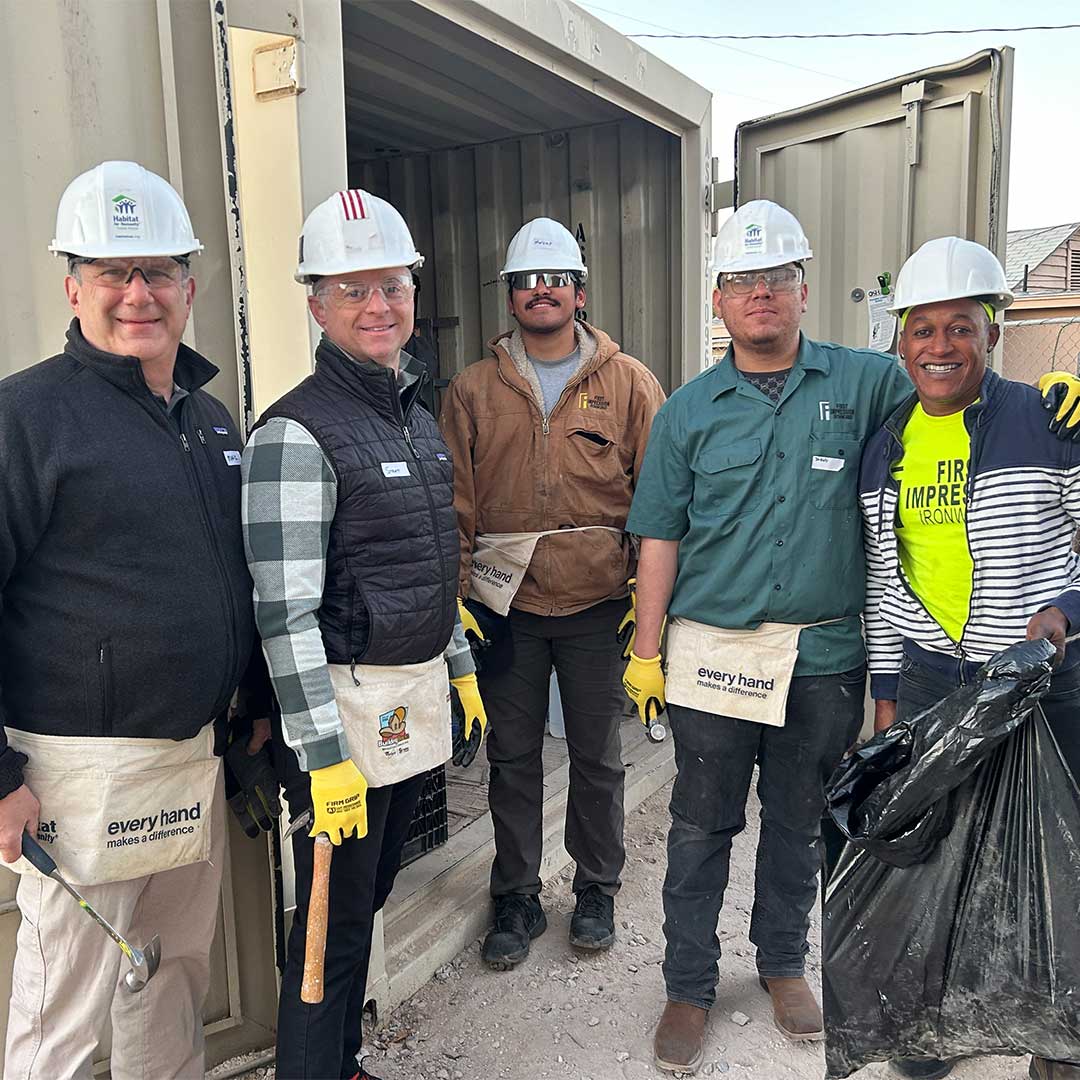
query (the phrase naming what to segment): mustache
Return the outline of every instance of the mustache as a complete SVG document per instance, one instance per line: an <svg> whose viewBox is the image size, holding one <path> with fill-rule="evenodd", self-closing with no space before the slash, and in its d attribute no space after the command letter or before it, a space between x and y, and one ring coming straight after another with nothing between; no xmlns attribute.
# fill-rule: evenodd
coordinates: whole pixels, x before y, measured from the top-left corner
<svg viewBox="0 0 1080 1080"><path fill-rule="evenodd" d="M526 305L526 310L530 309L537 304L542 302L551 304L554 306L561 306L560 301L554 297L550 296L532 298Z"/></svg>

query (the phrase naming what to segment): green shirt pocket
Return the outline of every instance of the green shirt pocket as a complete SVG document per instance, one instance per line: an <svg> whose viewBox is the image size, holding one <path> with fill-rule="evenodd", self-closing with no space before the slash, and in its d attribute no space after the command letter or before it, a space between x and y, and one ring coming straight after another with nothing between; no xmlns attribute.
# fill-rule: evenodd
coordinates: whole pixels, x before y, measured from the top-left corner
<svg viewBox="0 0 1080 1080"><path fill-rule="evenodd" d="M700 449L692 464L695 477L693 506L696 513L704 517L731 516L745 513L755 508L763 498L762 454L761 439L747 438L724 444L710 443Z"/></svg>
<svg viewBox="0 0 1080 1080"><path fill-rule="evenodd" d="M834 509L857 510L857 483L861 452L861 440L857 433L832 433L812 432L810 436L810 479L809 486L812 505L820 509Z"/></svg>

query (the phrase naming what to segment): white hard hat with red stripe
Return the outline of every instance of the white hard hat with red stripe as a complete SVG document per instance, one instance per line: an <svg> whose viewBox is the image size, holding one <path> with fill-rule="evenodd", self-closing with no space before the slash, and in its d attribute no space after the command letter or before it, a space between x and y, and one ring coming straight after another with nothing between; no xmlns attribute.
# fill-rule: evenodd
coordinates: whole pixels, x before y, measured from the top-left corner
<svg viewBox="0 0 1080 1080"><path fill-rule="evenodd" d="M409 229L400 213L389 202L360 189L337 191L312 211L306 219L300 238L298 266L294 276L298 282L309 284L316 278L365 270L404 267L414 270L423 264L424 258L417 250Z"/></svg>

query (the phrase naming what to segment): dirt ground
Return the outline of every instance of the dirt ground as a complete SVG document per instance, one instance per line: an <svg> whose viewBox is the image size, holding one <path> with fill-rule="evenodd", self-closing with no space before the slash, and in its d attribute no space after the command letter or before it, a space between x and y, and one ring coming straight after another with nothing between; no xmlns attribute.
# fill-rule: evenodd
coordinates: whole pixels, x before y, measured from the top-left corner
<svg viewBox="0 0 1080 1080"><path fill-rule="evenodd" d="M660 967L663 949L661 899L670 785L627 816L627 860L623 887L616 902L617 940L611 951L594 956L576 956L566 941L573 903L570 868L545 886L543 897L549 928L534 944L529 959L510 973L492 973L479 961L479 942L473 943L370 1037L365 1067L381 1080L643 1080L665 1076L652 1064L651 1037L665 1000ZM773 1026L769 1000L758 986L752 949L747 936L752 896L757 807L751 806L747 816L752 825L735 841L730 884L719 928L724 951L717 1002L708 1025L705 1062L697 1076L763 1080L823 1080L824 1066L822 1044L791 1044ZM960 1064L952 1075L958 1080L1020 1080L1027 1077L1027 1059L986 1058ZM882 1080L891 1075L885 1065L873 1065L858 1073L859 1080ZM817 990L819 974L816 918L810 974ZM246 1080L272 1080L273 1069L249 1071Z"/></svg>

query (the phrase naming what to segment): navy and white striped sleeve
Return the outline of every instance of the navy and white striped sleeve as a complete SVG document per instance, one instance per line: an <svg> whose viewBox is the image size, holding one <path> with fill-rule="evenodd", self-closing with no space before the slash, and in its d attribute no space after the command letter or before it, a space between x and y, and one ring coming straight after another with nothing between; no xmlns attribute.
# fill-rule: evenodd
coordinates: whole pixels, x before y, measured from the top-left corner
<svg viewBox="0 0 1080 1080"><path fill-rule="evenodd" d="M903 653L903 637L886 619L881 610L887 591L893 582L892 571L896 561L896 539L894 529L879 529L879 520L892 522L896 504L895 492L870 489L861 493L860 500L864 529L864 544L866 564L866 596L863 616L872 698L896 701L898 694L899 676Z"/></svg>
<svg viewBox="0 0 1080 1080"><path fill-rule="evenodd" d="M1080 628L1080 558L1075 558L1071 567L1068 583L1053 601L1051 606L1056 606L1065 614L1069 624L1070 633L1076 633ZM1080 464L1074 460L1062 475L1061 490L1061 507L1075 525L1080 528ZM1079 455L1073 454L1074 459Z"/></svg>

